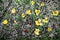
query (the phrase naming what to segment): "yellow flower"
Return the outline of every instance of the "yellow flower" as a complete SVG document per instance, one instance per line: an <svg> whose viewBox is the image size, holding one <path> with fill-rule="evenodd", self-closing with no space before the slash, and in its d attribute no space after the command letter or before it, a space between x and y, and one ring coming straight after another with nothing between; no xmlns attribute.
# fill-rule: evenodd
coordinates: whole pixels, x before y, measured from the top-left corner
<svg viewBox="0 0 60 40"><path fill-rule="evenodd" d="M48 32L52 31L52 28L49 27L47 30L48 30Z"/></svg>
<svg viewBox="0 0 60 40"><path fill-rule="evenodd" d="M52 15L54 16L58 16L59 12L58 10L54 11L53 11Z"/></svg>
<svg viewBox="0 0 60 40"><path fill-rule="evenodd" d="M14 20L14 23L16 23L16 20Z"/></svg>
<svg viewBox="0 0 60 40"><path fill-rule="evenodd" d="M26 17L25 16L24 12L23 14L22 12L22 18Z"/></svg>
<svg viewBox="0 0 60 40"><path fill-rule="evenodd" d="M44 6L44 2L41 2L40 6Z"/></svg>
<svg viewBox="0 0 60 40"><path fill-rule="evenodd" d="M41 11L37 9L36 8L35 12L37 16L38 16Z"/></svg>
<svg viewBox="0 0 60 40"><path fill-rule="evenodd" d="M39 29L35 29L34 33L35 35L39 35L40 30Z"/></svg>
<svg viewBox="0 0 60 40"><path fill-rule="evenodd" d="M1 23L6 24L8 24L8 20L6 19Z"/></svg>
<svg viewBox="0 0 60 40"><path fill-rule="evenodd" d="M14 8L12 8L11 13L14 13L12 14L16 13L16 9Z"/></svg>
<svg viewBox="0 0 60 40"><path fill-rule="evenodd" d="M48 19L47 17L44 19L43 20L44 23L48 23Z"/></svg>
<svg viewBox="0 0 60 40"><path fill-rule="evenodd" d="M31 10L27 10L26 13L26 14L31 15Z"/></svg>
<svg viewBox="0 0 60 40"><path fill-rule="evenodd" d="M36 3L33 1L31 1L31 5L34 5Z"/></svg>
<svg viewBox="0 0 60 40"><path fill-rule="evenodd" d="M40 19L39 19L35 21L36 26L42 26L43 24Z"/></svg>

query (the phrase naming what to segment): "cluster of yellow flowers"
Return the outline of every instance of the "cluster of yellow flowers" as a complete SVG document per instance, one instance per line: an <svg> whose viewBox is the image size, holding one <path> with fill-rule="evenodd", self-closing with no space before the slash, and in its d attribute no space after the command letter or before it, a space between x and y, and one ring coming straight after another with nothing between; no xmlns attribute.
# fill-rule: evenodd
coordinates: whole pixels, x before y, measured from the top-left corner
<svg viewBox="0 0 60 40"><path fill-rule="evenodd" d="M41 11L37 9L36 8L35 12L37 16L38 16ZM26 14L31 15L31 13L32 15L31 10L26 10Z"/></svg>
<svg viewBox="0 0 60 40"><path fill-rule="evenodd" d="M43 23L48 23L49 20L48 17L43 18L45 19L41 19L35 20L35 25L38 26L43 26ZM25 19L27 13L29 15L33 14L32 13L32 12L29 8L27 11L26 9L26 14L25 13L22 13L21 15L23 19L24 17ZM54 16L58 16L59 12L58 10L54 10L56 11L52 11L52 15ZM35 11L34 11L37 17L41 12L41 10L39 9L35 9ZM35 29L34 33L35 35L39 35L40 33L39 34L40 30L41 29ZM12 8L11 11L12 14L15 14L16 13L16 9L14 8ZM2 22L2 23L6 25L7 25L9 21L6 19ZM41 2L40 5L41 7L45 5L44 2ZM52 31L52 28L48 27L47 31L48 29L48 32ZM31 5L34 5L36 3L32 0L31 3ZM16 23L16 20L14 20L14 23Z"/></svg>
<svg viewBox="0 0 60 40"><path fill-rule="evenodd" d="M48 18L46 16L46 18L41 20L41 19L36 20L35 23L37 26L43 26L43 23L41 22L48 23Z"/></svg>
<svg viewBox="0 0 60 40"><path fill-rule="evenodd" d="M35 28L34 34L37 35L41 34L40 33L40 29ZM51 26L50 28L49 26L47 29L48 32L51 32L52 30Z"/></svg>
<svg viewBox="0 0 60 40"><path fill-rule="evenodd" d="M45 5L44 2L41 2L40 5L41 7ZM35 3L36 2L32 0L31 3L31 5L34 5Z"/></svg>
<svg viewBox="0 0 60 40"><path fill-rule="evenodd" d="M6 25L10 22L6 19L5 20L4 19L2 23ZM14 20L14 23L16 23L16 20Z"/></svg>
<svg viewBox="0 0 60 40"><path fill-rule="evenodd" d="M31 13L32 15L31 10L26 10L26 14L31 15ZM39 15L40 12L41 11L36 9L35 11L36 15ZM25 16L25 14L23 12L22 15L23 19Z"/></svg>

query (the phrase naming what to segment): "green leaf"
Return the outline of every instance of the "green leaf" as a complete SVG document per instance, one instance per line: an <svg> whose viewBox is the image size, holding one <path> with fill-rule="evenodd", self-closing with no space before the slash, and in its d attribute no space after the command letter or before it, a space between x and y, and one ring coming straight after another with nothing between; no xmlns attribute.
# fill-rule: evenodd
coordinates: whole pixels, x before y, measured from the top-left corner
<svg viewBox="0 0 60 40"><path fill-rule="evenodd" d="M42 38L42 40L50 40L52 38L47 37L49 36L43 35Z"/></svg>
<svg viewBox="0 0 60 40"><path fill-rule="evenodd" d="M37 17L42 18L42 14L38 14L40 15Z"/></svg>
<svg viewBox="0 0 60 40"><path fill-rule="evenodd" d="M21 15L20 16L19 14L17 19L21 21L23 20L23 19Z"/></svg>
<svg viewBox="0 0 60 40"><path fill-rule="evenodd" d="M25 4L20 0L16 0L14 1L20 5L21 6Z"/></svg>
<svg viewBox="0 0 60 40"><path fill-rule="evenodd" d="M26 4L30 4L30 0L24 0L25 5Z"/></svg>
<svg viewBox="0 0 60 40"><path fill-rule="evenodd" d="M0 7L0 11L1 11L5 8L2 7Z"/></svg>
<svg viewBox="0 0 60 40"><path fill-rule="evenodd" d="M23 37L19 37L18 40L25 40L25 38Z"/></svg>
<svg viewBox="0 0 60 40"><path fill-rule="evenodd" d="M35 14L32 14L31 17L34 22L35 16Z"/></svg>
<svg viewBox="0 0 60 40"><path fill-rule="evenodd" d="M19 28L20 28L19 24L14 24L14 26L13 24L14 28L18 29Z"/></svg>
<svg viewBox="0 0 60 40"><path fill-rule="evenodd" d="M9 14L7 11L5 14L5 17L3 18L8 18Z"/></svg>
<svg viewBox="0 0 60 40"><path fill-rule="evenodd" d="M2 2L4 1L0 0L0 3L4 3Z"/></svg>
<svg viewBox="0 0 60 40"><path fill-rule="evenodd" d="M33 40L40 40L38 37L37 38L33 38Z"/></svg>

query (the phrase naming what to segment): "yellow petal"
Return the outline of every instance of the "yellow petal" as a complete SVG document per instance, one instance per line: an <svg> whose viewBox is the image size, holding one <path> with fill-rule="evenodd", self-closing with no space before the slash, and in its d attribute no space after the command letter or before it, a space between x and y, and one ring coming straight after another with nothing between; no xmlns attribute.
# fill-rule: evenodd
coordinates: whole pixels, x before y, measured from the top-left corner
<svg viewBox="0 0 60 40"><path fill-rule="evenodd" d="M41 22L38 24L41 26L43 26L43 23Z"/></svg>
<svg viewBox="0 0 60 40"><path fill-rule="evenodd" d="M36 32L40 32L40 30L39 29L35 29Z"/></svg>
<svg viewBox="0 0 60 40"><path fill-rule="evenodd" d="M44 23L48 23L48 20L47 22L44 18L43 21Z"/></svg>
<svg viewBox="0 0 60 40"><path fill-rule="evenodd" d="M38 27L39 26L39 22L37 21L35 21L35 23Z"/></svg>
<svg viewBox="0 0 60 40"><path fill-rule="evenodd" d="M41 22L41 19L38 19L39 22Z"/></svg>
<svg viewBox="0 0 60 40"><path fill-rule="evenodd" d="M52 31L52 28L49 27L47 30L48 30L48 32Z"/></svg>
<svg viewBox="0 0 60 40"><path fill-rule="evenodd" d="M34 33L35 35L39 35L39 32L34 31Z"/></svg>
<svg viewBox="0 0 60 40"><path fill-rule="evenodd" d="M14 23L16 23L16 20L14 20Z"/></svg>
<svg viewBox="0 0 60 40"><path fill-rule="evenodd" d="M48 23L48 18L47 17L41 21L45 22L43 23Z"/></svg>

